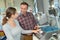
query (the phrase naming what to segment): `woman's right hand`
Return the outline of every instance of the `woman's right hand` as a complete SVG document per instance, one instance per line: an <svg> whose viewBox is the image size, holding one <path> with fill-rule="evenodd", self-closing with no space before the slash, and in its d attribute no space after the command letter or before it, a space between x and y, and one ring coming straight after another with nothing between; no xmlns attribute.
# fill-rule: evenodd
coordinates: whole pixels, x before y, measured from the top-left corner
<svg viewBox="0 0 60 40"><path fill-rule="evenodd" d="M37 33L41 30L38 29L36 30L32 30L33 33Z"/></svg>

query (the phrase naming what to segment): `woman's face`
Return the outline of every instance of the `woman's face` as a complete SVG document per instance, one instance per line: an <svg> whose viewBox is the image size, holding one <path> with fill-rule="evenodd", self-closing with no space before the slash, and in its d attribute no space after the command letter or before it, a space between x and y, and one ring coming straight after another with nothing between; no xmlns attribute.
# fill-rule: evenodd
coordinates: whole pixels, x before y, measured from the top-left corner
<svg viewBox="0 0 60 40"><path fill-rule="evenodd" d="M18 12L16 12L15 15L12 15L12 18L15 19L18 17Z"/></svg>

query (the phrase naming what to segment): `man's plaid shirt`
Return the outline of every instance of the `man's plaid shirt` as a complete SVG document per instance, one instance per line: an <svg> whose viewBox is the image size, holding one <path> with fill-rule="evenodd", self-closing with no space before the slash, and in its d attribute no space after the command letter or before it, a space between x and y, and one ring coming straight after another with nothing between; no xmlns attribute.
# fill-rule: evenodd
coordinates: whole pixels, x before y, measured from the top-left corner
<svg viewBox="0 0 60 40"><path fill-rule="evenodd" d="M25 17L23 14L19 15L17 19L18 19L20 26L25 30L33 30L35 26L36 25L37 25L36 21L32 13L28 12L27 12Z"/></svg>

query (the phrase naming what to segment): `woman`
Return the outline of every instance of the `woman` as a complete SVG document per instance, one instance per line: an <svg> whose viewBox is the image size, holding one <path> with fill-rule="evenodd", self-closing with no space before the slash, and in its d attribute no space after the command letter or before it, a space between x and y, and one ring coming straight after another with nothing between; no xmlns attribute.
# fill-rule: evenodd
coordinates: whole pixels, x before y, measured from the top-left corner
<svg viewBox="0 0 60 40"><path fill-rule="evenodd" d="M9 7L6 11L6 15L3 19L3 23L2 24L3 26L3 30L7 38L7 40L20 40L21 36L21 33L25 34L32 33L36 33L40 30L23 30L20 26L16 19L18 16L18 14L15 8L11 7Z"/></svg>

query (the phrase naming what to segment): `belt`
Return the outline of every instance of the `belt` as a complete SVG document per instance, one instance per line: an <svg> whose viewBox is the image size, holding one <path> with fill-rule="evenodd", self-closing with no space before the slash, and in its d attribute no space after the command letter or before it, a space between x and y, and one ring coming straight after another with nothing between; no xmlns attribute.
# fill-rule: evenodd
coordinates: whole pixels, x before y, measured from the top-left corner
<svg viewBox="0 0 60 40"><path fill-rule="evenodd" d="M27 36L32 36L34 34L21 34Z"/></svg>

